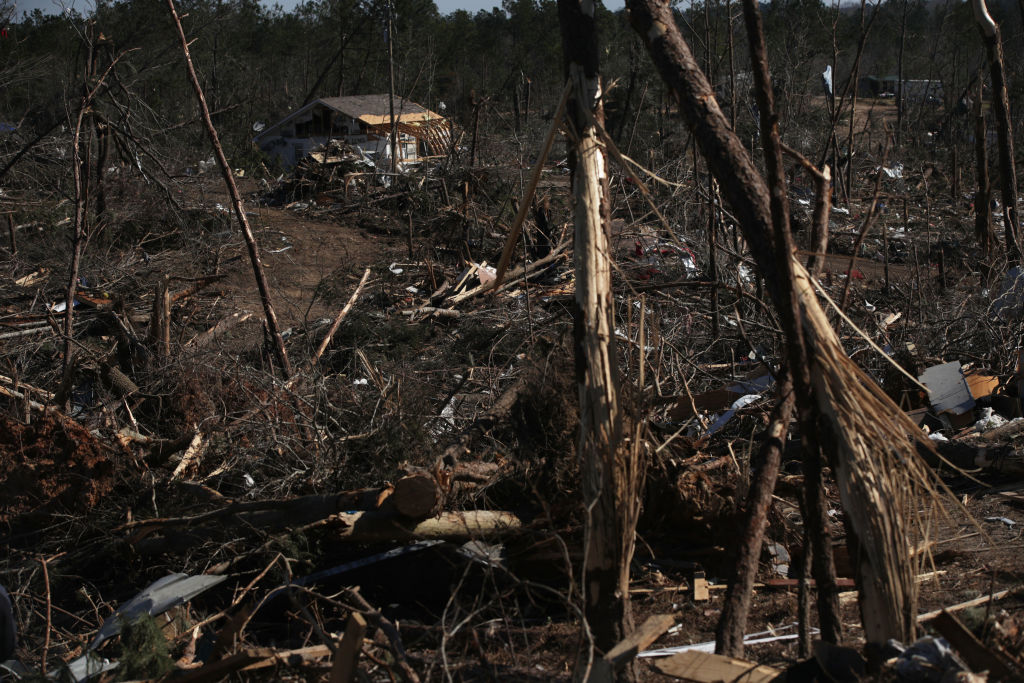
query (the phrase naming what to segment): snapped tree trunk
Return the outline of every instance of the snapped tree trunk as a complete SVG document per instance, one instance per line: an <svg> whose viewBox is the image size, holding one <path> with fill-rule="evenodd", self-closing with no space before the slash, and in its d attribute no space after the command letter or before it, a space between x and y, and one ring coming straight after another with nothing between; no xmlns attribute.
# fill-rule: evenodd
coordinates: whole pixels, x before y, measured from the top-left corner
<svg viewBox="0 0 1024 683"><path fill-rule="evenodd" d="M993 108L997 125L1001 192L1003 203L1004 232L1008 256L1011 263L1019 262L1021 257L1016 183L1012 128L1009 106L1009 99L1005 80L1003 51L999 29L988 12L985 0L972 0L972 7L987 52L991 79Z"/></svg>
<svg viewBox="0 0 1024 683"><path fill-rule="evenodd" d="M788 345L799 348L801 335L807 346L807 373L811 379L808 395L797 394L798 408L813 410L820 440L834 471L851 534L857 537L862 552L856 563L862 596L861 608L867 641L882 646L888 639L913 640L915 634L916 590L908 549L909 520L913 519L912 497L923 489L935 493L934 475L919 459L908 436L920 431L848 357L820 306L808 274L773 232L768 188L717 104L714 94L677 27L670 4L664 0L627 0L631 22L646 44L659 73L678 98L681 111L737 219L764 280L767 289L784 322Z"/></svg>
<svg viewBox="0 0 1024 683"><path fill-rule="evenodd" d="M572 89L566 108L574 210L576 293L574 314L576 369L580 406L578 449L586 514L584 572L582 581L586 619L596 648L603 655L631 632L632 622L629 601L629 564L632 556L638 505L638 468L623 444L623 421L618 388L618 372L614 345L613 300L611 285L609 192L605 151L598 130L604 119L593 3L576 0L559 0L558 6L566 71Z"/></svg>

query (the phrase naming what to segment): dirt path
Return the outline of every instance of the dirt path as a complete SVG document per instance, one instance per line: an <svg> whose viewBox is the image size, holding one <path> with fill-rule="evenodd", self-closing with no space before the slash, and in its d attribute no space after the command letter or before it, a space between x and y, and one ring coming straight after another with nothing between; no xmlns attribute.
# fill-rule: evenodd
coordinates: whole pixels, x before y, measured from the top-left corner
<svg viewBox="0 0 1024 683"><path fill-rule="evenodd" d="M404 241L392 236L369 233L355 224L356 215L335 222L319 220L277 207L258 206L248 200L245 204L250 224L258 240L272 299L282 324L287 325L336 312L338 300L348 297L350 274L357 280L364 268L402 259L405 252ZM232 226L236 233L222 256L222 271L229 275L222 285L237 309L259 311L261 306L248 254L233 215ZM203 205L214 211L230 206L229 194L218 179L204 183ZM245 197L256 188L253 182L242 182L239 188Z"/></svg>

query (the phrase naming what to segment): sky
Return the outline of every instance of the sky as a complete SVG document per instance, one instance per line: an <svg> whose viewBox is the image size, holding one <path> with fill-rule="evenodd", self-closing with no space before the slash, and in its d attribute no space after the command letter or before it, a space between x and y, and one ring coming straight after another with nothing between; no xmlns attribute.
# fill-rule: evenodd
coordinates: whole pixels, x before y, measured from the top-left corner
<svg viewBox="0 0 1024 683"><path fill-rule="evenodd" d="M30 12L38 8L49 14L55 14L60 13L62 5L73 7L85 15L93 6L92 0L13 0L17 7L17 12L15 16L20 18L23 12ZM488 10L501 6L501 0L435 0L440 12L444 14L448 14L458 9L464 9L474 14L481 9ZM624 6L624 0L606 0L605 4L609 9L616 10ZM277 0L287 10L298 4L299 0ZM270 5L274 3L263 0L263 4Z"/></svg>

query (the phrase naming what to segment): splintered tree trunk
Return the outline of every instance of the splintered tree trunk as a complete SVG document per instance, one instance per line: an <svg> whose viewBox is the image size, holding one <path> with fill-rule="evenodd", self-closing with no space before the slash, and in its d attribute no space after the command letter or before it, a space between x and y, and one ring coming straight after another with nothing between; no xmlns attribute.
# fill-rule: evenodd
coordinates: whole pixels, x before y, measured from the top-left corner
<svg viewBox="0 0 1024 683"><path fill-rule="evenodd" d="M1003 203L1004 232L1009 260L1013 263L1020 261L1021 253L1013 140L1007 88L1005 80L1003 51L999 28L989 14L984 0L972 0L974 15L987 50L992 86L993 107L997 125L1001 191Z"/></svg>
<svg viewBox="0 0 1024 683"><path fill-rule="evenodd" d="M569 153L574 204L576 292L574 314L576 369L580 406L578 445L586 518L583 588L586 620L598 651L607 652L632 630L628 582L637 512L636 470L622 441L623 429L614 341L610 251L610 211L606 158L598 130L604 119L593 3L576 0L559 0L558 6L566 71L572 88L565 113L570 131Z"/></svg>
<svg viewBox="0 0 1024 683"><path fill-rule="evenodd" d="M770 208L769 189L719 107L713 93L676 24L671 5L665 0L626 0L631 22L646 44L659 74L677 96L680 109L742 230L784 326L790 360L805 342L807 368L793 367L798 409L812 412L818 437L833 469L851 534L858 542L857 568L866 641L877 648L893 637L905 642L914 640L916 625L916 588L907 544L920 493L936 494L935 474L921 461L909 436L920 431L847 355L821 307L808 274L795 259L791 249L772 228L775 211ZM806 395L797 388L798 376L805 371L811 378ZM773 194L783 189L774 182Z"/></svg>

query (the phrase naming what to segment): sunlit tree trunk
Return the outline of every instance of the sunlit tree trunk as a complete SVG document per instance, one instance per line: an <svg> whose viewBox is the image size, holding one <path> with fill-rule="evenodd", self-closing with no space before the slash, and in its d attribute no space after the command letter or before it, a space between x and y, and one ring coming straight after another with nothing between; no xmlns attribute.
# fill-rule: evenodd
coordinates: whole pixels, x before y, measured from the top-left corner
<svg viewBox="0 0 1024 683"><path fill-rule="evenodd" d="M606 155L599 131L604 119L593 3L586 0L558 0L566 72L572 88L566 111L574 209L576 296L574 314L576 369L580 406L578 448L586 516L583 588L586 620L598 654L606 652L632 630L629 597L629 572L638 507L636 485L637 469L628 449L623 446L623 416L619 400L617 363L615 354L610 252L610 212Z"/></svg>

